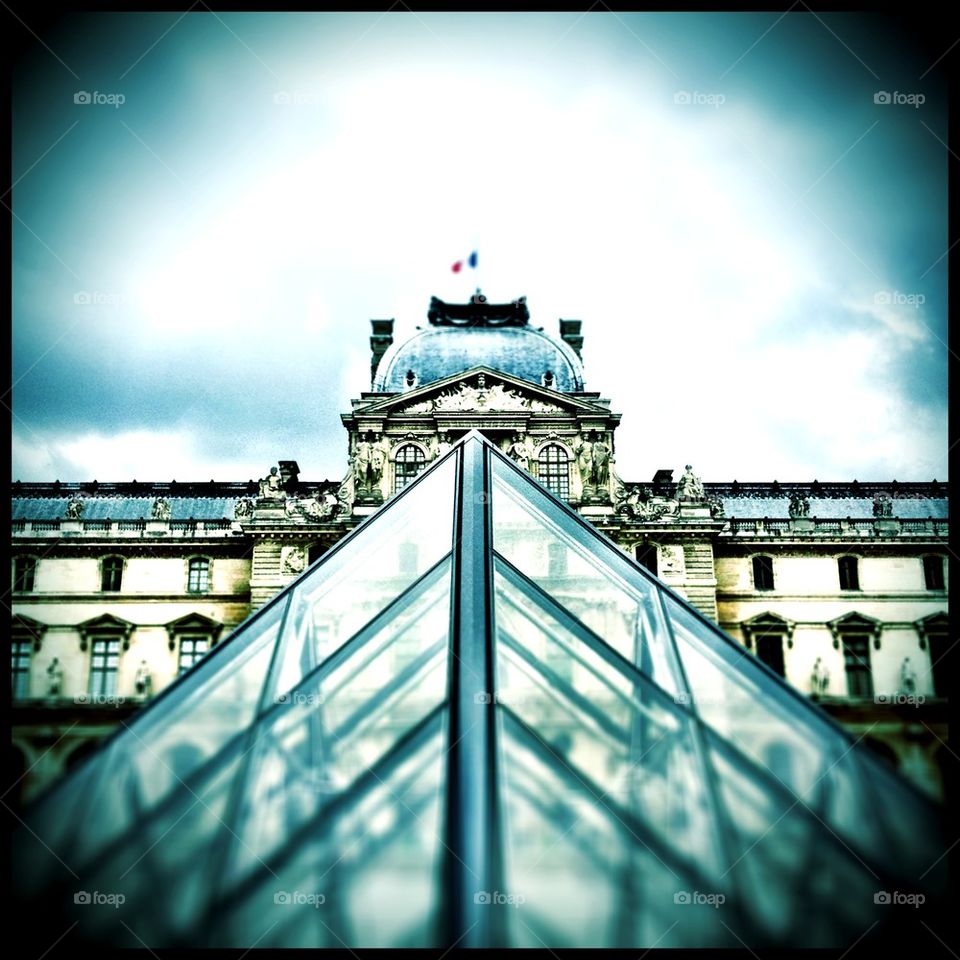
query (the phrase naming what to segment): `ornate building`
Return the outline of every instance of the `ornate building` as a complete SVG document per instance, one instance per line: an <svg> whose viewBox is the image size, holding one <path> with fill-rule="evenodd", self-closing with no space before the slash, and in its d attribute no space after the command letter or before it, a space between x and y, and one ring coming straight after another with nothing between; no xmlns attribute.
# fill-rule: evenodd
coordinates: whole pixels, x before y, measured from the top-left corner
<svg viewBox="0 0 960 960"><path fill-rule="evenodd" d="M431 300L427 326L403 342L393 343L393 320L372 320L371 385L342 417L347 436L347 470L340 480L302 481L295 460L280 460L260 482L13 483L12 682L17 785L25 802L87 754L138 706L170 683L471 430L479 430L517 464L741 644L745 655L755 656L878 750L927 793L942 798L946 789L947 497L942 484L884 482L703 482L692 467L661 469L647 482L619 476L616 449L635 435L601 394L585 390L580 320L560 320L559 339L532 325L525 300L490 305L479 293L467 305ZM398 563L416 568L416 545L400 540ZM550 559L560 575L564 554Z"/></svg>

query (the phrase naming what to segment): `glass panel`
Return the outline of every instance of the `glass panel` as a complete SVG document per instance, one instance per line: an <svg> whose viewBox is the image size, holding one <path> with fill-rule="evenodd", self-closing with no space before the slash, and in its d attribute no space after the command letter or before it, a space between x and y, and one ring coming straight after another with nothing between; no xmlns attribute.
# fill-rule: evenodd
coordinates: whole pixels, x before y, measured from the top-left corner
<svg viewBox="0 0 960 960"><path fill-rule="evenodd" d="M218 922L208 938L210 946L307 947L418 947L435 946L441 941L437 923L441 893L439 864L445 775L445 714L436 709L412 737L400 742L369 775L328 801L321 815L307 819L250 875L226 888L219 901Z"/></svg>
<svg viewBox="0 0 960 960"><path fill-rule="evenodd" d="M231 877L250 871L279 848L290 834L332 802L340 802L406 736L445 700L450 581L448 564L421 586L402 610L384 620L382 626L352 643L347 655L323 667L285 696L264 722L250 768L238 822Z"/></svg>
<svg viewBox="0 0 960 960"><path fill-rule="evenodd" d="M503 941L514 947L549 947L734 946L737 940L722 923L734 924L714 884L696 864L677 857L675 851L646 829L646 824L614 804L596 801L600 788L590 783L579 769L568 766L512 720L508 707L501 706L501 768L506 860L503 889L479 892L500 915ZM688 903L695 894L713 898L713 904Z"/></svg>
<svg viewBox="0 0 960 960"><path fill-rule="evenodd" d="M565 515L536 485L493 456L493 517L494 549L624 657L674 696L680 691L656 592L656 587L637 570L629 582L611 567L604 563L599 548L607 547L600 539L587 539L582 522ZM630 562L611 545L609 549L624 563Z"/></svg>
<svg viewBox="0 0 960 960"><path fill-rule="evenodd" d="M124 831L133 827L142 813L156 806L210 761L231 740L241 736L253 720L276 641L283 606L280 602L231 636L220 653L200 663L160 700L115 740L99 764L100 777L94 805L77 842L76 856L83 858L93 855Z"/></svg>
<svg viewBox="0 0 960 960"><path fill-rule="evenodd" d="M452 540L456 457L448 458L395 500L363 528L364 536L355 536L294 586L291 611L281 649L280 663L271 682L272 701L291 690L306 674L353 635L413 583L452 550Z"/></svg>
<svg viewBox="0 0 960 960"><path fill-rule="evenodd" d="M706 723L766 769L797 796L819 809L825 787L822 781L829 763L839 755L840 743L833 730L822 722L808 723L798 709L787 711L771 693L780 693L780 699L791 697L791 692L771 690L773 681L759 669L746 650L732 648L722 657L718 648L725 642L722 637L710 638L710 629L672 597L665 596L667 614L672 624L678 651L686 673L693 709Z"/></svg>
<svg viewBox="0 0 960 960"><path fill-rule="evenodd" d="M715 868L719 862L715 826L710 818L702 775L693 755L690 719L660 691L627 665L620 668L604 659L581 638L562 625L556 617L498 572L496 578L497 672L496 701L512 710L539 738L597 788L603 798L644 821L661 842L674 848L678 857L697 861L703 869Z"/></svg>

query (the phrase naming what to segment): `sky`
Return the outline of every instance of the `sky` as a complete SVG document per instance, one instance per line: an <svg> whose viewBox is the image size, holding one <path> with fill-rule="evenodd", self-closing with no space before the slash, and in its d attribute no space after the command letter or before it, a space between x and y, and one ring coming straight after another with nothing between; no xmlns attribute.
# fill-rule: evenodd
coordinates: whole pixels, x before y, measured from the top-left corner
<svg viewBox="0 0 960 960"><path fill-rule="evenodd" d="M399 338L425 323L430 296L462 302L479 286L492 303L527 297L532 323L556 335L559 317L583 320L585 381L624 416L616 434L616 470L628 481L691 462L706 481L944 480L947 476L947 121L942 65L881 16L851 13L268 14L182 12L73 15L50 29L19 63L13 86L13 264L12 474L23 481L240 480L262 477L280 459L299 461L303 480L338 479L346 472L346 432L339 417L370 383L369 320L394 317ZM478 270L450 271L474 249Z"/></svg>

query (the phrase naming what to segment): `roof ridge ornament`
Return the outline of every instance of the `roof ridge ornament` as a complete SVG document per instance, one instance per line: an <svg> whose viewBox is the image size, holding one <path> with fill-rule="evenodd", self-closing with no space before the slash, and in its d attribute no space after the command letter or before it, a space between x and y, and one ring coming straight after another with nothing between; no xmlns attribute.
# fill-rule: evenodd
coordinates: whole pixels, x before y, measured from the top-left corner
<svg viewBox="0 0 960 960"><path fill-rule="evenodd" d="M447 326L488 328L493 327L521 327L529 324L529 314L525 295L505 304L490 304L478 287L468 303L462 304L452 304L441 300L435 296L431 297L427 317L430 325L441 327Z"/></svg>

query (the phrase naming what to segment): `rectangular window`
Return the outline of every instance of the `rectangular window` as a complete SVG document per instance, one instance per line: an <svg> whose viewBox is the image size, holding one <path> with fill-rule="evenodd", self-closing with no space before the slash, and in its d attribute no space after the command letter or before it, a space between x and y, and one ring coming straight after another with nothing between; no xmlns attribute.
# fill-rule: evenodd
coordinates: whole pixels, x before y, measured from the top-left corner
<svg viewBox="0 0 960 960"><path fill-rule="evenodd" d="M208 635L183 635L180 640L180 646L178 670L178 675L184 673L198 662L210 648L210 639Z"/></svg>
<svg viewBox="0 0 960 960"><path fill-rule="evenodd" d="M105 592L115 592L121 589L124 562L121 557L107 557L102 561L101 570L101 590Z"/></svg>
<svg viewBox="0 0 960 960"><path fill-rule="evenodd" d="M209 585L209 560L202 558L194 558L189 561L188 586L188 592L193 593L202 593L207 592Z"/></svg>
<svg viewBox="0 0 960 960"><path fill-rule="evenodd" d="M754 585L756 590L774 590L774 578L772 557L768 556L758 556L753 558L753 565Z"/></svg>
<svg viewBox="0 0 960 960"><path fill-rule="evenodd" d="M26 698L29 694L31 657L32 657L32 643L28 641L16 641L12 641L12 662L11 666L12 696L13 700Z"/></svg>
<svg viewBox="0 0 960 960"><path fill-rule="evenodd" d="M869 648L870 636L865 633L842 634L845 670L847 679L848 695L852 698L861 698L868 699L873 697L873 691Z"/></svg>
<svg viewBox="0 0 960 960"><path fill-rule="evenodd" d="M925 584L926 589L931 590L941 590L945 589L944 565L944 558L941 556L927 556L923 558L923 564Z"/></svg>
<svg viewBox="0 0 960 960"><path fill-rule="evenodd" d="M637 562L655 576L658 575L658 553L657 546L653 544L639 545L635 548L635 554Z"/></svg>
<svg viewBox="0 0 960 960"><path fill-rule="evenodd" d="M854 557L841 557L838 561L839 581L841 590L859 590L858 558Z"/></svg>
<svg viewBox="0 0 960 960"><path fill-rule="evenodd" d="M36 566L36 558L28 556L15 557L14 566L14 591L23 592L29 592L34 590Z"/></svg>
<svg viewBox="0 0 960 960"><path fill-rule="evenodd" d="M784 635L780 633L770 633L768 634L760 634L755 637L757 657L781 677L785 677L784 648Z"/></svg>
<svg viewBox="0 0 960 960"><path fill-rule="evenodd" d="M92 638L90 682L89 692L91 696L116 696L120 647L120 638Z"/></svg>

